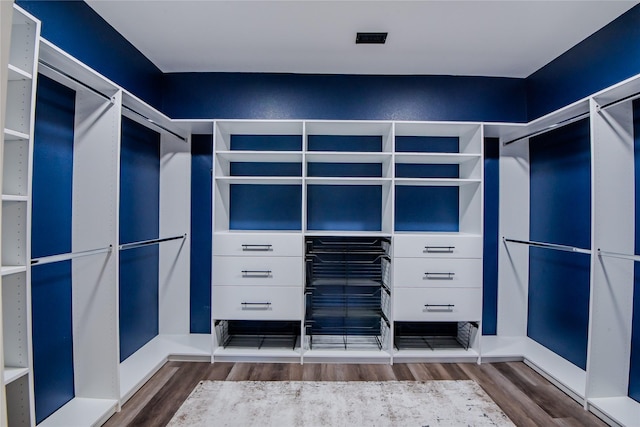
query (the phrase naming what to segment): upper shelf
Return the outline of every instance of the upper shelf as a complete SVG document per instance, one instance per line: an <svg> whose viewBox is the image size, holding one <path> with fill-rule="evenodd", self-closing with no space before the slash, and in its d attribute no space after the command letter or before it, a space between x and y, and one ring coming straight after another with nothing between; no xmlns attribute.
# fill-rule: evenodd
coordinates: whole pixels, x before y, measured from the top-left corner
<svg viewBox="0 0 640 427"><path fill-rule="evenodd" d="M32 79L32 74L19 68L19 67L9 64L8 67L9 72L8 73L8 81L23 81Z"/></svg>

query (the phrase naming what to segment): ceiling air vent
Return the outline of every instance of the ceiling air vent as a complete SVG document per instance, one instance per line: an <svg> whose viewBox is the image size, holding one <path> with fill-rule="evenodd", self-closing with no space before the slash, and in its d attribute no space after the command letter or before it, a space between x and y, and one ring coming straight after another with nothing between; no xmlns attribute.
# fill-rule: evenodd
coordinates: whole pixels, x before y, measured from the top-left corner
<svg viewBox="0 0 640 427"><path fill-rule="evenodd" d="M356 38L356 44L385 44L388 32L358 32Z"/></svg>

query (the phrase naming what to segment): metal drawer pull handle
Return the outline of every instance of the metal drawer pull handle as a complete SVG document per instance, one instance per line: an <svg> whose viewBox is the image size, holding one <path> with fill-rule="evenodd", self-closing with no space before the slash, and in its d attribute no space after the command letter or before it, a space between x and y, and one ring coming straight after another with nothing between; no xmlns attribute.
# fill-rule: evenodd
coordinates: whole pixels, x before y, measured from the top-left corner
<svg viewBox="0 0 640 427"><path fill-rule="evenodd" d="M270 244L242 244L242 250L245 251L272 251L272 245Z"/></svg>
<svg viewBox="0 0 640 427"><path fill-rule="evenodd" d="M269 310L271 307L271 302L243 302L241 303L242 307L242 310Z"/></svg>
<svg viewBox="0 0 640 427"><path fill-rule="evenodd" d="M425 246L424 252L429 253L453 253L455 246Z"/></svg>
<svg viewBox="0 0 640 427"><path fill-rule="evenodd" d="M428 311L452 311L455 306L455 304L425 304L425 310Z"/></svg>
<svg viewBox="0 0 640 427"><path fill-rule="evenodd" d="M263 278L268 278L272 276L272 271L270 270L242 270L242 277L247 278L254 278L258 277Z"/></svg>
<svg viewBox="0 0 640 427"><path fill-rule="evenodd" d="M453 276L456 274L452 272L425 272L425 279L430 280L453 280Z"/></svg>

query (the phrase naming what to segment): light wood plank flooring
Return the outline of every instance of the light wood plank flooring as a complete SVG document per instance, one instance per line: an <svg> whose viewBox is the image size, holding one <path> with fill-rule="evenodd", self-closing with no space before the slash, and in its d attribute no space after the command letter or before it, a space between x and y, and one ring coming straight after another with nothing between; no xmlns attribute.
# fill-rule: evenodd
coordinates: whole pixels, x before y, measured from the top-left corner
<svg viewBox="0 0 640 427"><path fill-rule="evenodd" d="M606 426L598 418L583 409L580 405L522 362L488 363L480 365L469 363L446 363L377 365L369 364L316 364L236 363L168 362L124 405L122 411L112 416L104 426L108 427L141 426L148 427L166 425L200 380L252 381L366 381L411 380L419 381L434 380L475 380L503 410L517 426Z"/></svg>

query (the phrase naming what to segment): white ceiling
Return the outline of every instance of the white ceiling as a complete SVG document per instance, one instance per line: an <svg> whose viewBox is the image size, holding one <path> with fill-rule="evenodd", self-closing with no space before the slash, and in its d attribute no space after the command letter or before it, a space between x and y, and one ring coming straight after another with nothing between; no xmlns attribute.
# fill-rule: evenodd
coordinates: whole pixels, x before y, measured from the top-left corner
<svg viewBox="0 0 640 427"><path fill-rule="evenodd" d="M474 0L460 1L382 1L360 0L347 1L199 0L86 0L89 5L164 72L272 72L346 74L424 74L526 77L637 4L637 0L497 1ZM357 31L389 33L386 45L355 45Z"/></svg>

